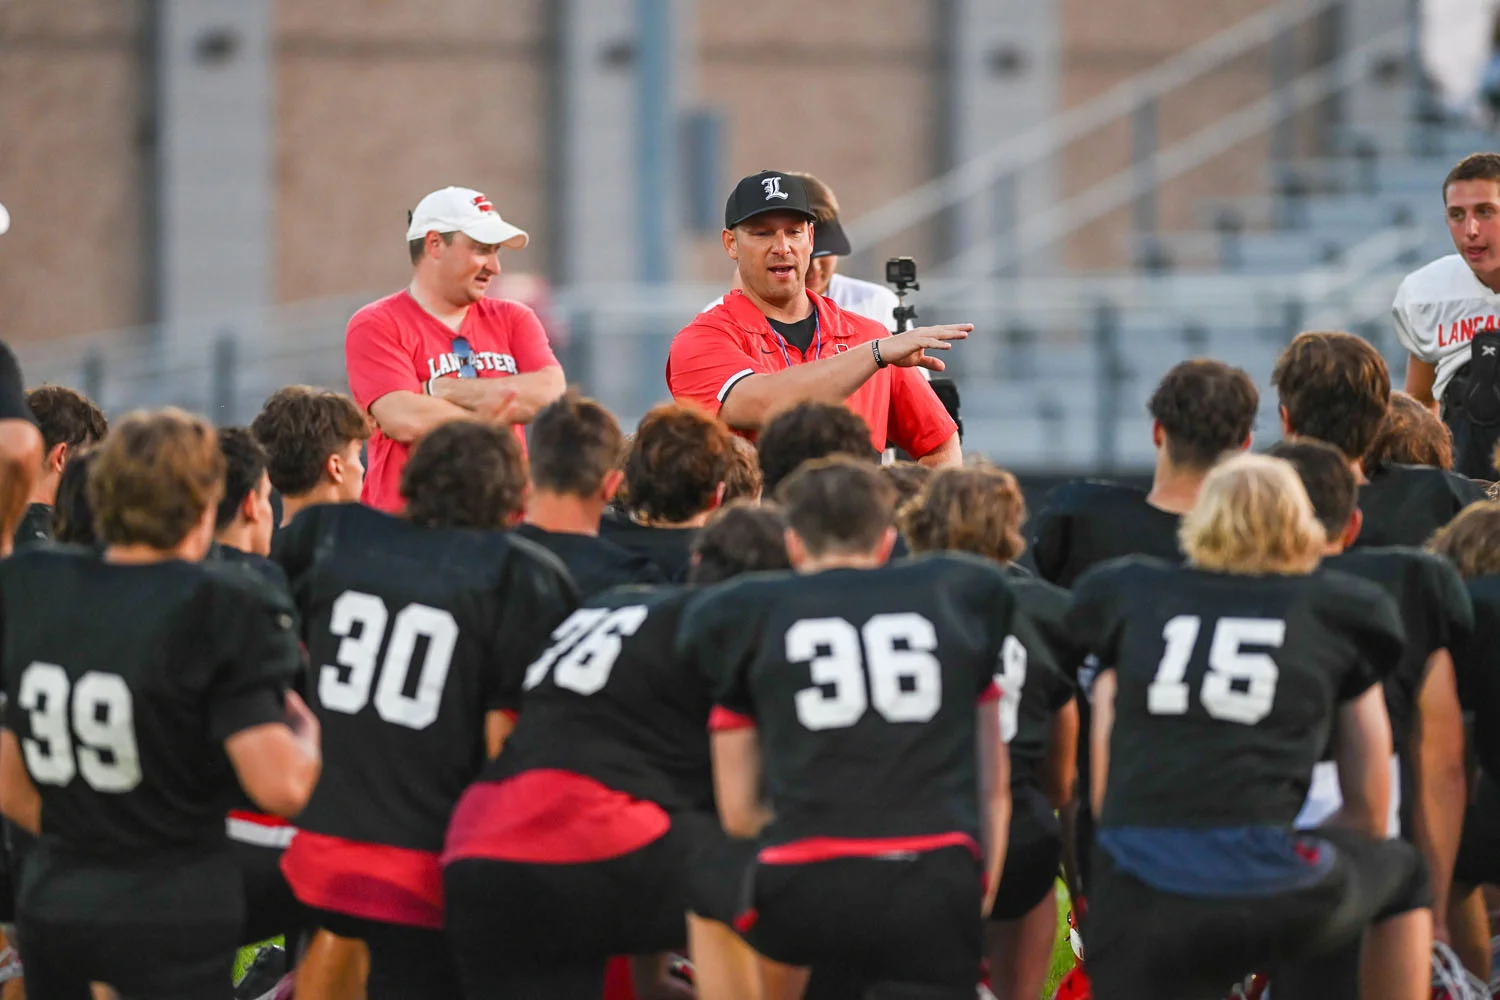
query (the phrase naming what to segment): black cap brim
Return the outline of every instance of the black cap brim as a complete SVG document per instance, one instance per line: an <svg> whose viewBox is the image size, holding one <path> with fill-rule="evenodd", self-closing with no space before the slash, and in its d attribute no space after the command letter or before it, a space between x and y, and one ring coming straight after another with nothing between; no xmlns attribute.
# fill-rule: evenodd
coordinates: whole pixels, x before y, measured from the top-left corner
<svg viewBox="0 0 1500 1000"><path fill-rule="evenodd" d="M837 217L833 217L823 221L815 221L813 258L832 256L844 257L852 254L852 246Z"/></svg>
<svg viewBox="0 0 1500 1000"><path fill-rule="evenodd" d="M783 206L772 206L758 209L731 221L726 221L725 228L732 229L759 215L777 213L786 213L799 215L816 224L817 219L814 213L793 207Z"/></svg>

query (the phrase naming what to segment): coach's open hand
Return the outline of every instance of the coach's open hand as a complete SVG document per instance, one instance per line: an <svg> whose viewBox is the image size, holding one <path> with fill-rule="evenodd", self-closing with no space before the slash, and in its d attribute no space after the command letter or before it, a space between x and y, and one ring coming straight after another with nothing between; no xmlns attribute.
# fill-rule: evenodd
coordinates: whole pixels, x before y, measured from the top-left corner
<svg viewBox="0 0 1500 1000"><path fill-rule="evenodd" d="M973 328L973 324L949 324L915 329L880 340L880 357L889 364L899 367L920 367L937 372L945 371L945 362L925 355L926 350L951 350L951 341L966 339Z"/></svg>

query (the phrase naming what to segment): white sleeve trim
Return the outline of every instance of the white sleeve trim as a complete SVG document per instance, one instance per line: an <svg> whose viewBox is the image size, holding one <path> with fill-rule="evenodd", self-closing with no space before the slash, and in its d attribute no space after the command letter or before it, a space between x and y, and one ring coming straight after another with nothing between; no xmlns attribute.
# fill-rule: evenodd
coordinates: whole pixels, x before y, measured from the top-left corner
<svg viewBox="0 0 1500 1000"><path fill-rule="evenodd" d="M756 373L753 369L748 368L740 371L731 376L723 385L717 394L717 401L722 404L729 391L741 380L746 377Z"/></svg>

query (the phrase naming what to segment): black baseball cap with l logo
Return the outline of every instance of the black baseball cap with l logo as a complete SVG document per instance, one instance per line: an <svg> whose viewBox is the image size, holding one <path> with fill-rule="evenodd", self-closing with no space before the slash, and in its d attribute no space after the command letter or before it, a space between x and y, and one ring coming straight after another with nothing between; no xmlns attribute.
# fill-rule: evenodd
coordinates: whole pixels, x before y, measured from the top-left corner
<svg viewBox="0 0 1500 1000"><path fill-rule="evenodd" d="M806 186L801 178L780 171L763 171L739 181L727 200L725 214L725 228L731 229L756 215L773 211L794 212L815 221L817 217L811 208Z"/></svg>

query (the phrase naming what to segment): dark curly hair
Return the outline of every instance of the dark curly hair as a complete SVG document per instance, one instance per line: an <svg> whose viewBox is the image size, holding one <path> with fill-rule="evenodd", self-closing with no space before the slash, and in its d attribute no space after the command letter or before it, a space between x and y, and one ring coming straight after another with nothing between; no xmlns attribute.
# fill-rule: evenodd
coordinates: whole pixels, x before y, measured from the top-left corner
<svg viewBox="0 0 1500 1000"><path fill-rule="evenodd" d="M1348 462L1335 447L1314 439L1278 442L1266 451L1268 455L1288 461L1300 478L1311 502L1315 514L1330 541L1340 538L1358 503L1358 483Z"/></svg>
<svg viewBox="0 0 1500 1000"><path fill-rule="evenodd" d="M719 508L696 534L692 546L693 562L687 579L694 584L710 584L729 579L741 573L790 569L785 544L785 521L775 504L760 505L740 498Z"/></svg>
<svg viewBox="0 0 1500 1000"><path fill-rule="evenodd" d="M269 398L251 424L251 431L268 453L268 471L272 485L284 496L297 497L309 492L319 485L329 457L344 450L353 442L367 440L371 433L367 417L350 397L333 391L304 385L282 387Z"/></svg>
<svg viewBox="0 0 1500 1000"><path fill-rule="evenodd" d="M219 444L226 463L224 491L216 512L216 530L222 530L234 522L246 496L256 490L266 472L268 454L246 427L230 427L219 429Z"/></svg>
<svg viewBox="0 0 1500 1000"><path fill-rule="evenodd" d="M731 437L732 449L730 466L726 476L725 504L737 499L758 500L762 494L764 484L756 446L744 438L735 435Z"/></svg>
<svg viewBox="0 0 1500 1000"><path fill-rule="evenodd" d="M1492 152L1478 152L1466 156L1450 170L1443 183L1443 192L1445 199L1449 186L1456 182L1479 180L1500 182L1500 154Z"/></svg>
<svg viewBox="0 0 1500 1000"><path fill-rule="evenodd" d="M43 438L45 451L50 452L57 444L66 444L72 449L102 441L107 434L108 423L102 411L84 394L63 386L48 384L29 390L26 400Z"/></svg>
<svg viewBox="0 0 1500 1000"><path fill-rule="evenodd" d="M876 463L879 457L871 442L871 431L863 418L843 405L806 401L775 416L760 433L758 445L759 458L765 493L771 493L804 462L837 454L846 455Z"/></svg>
<svg viewBox="0 0 1500 1000"><path fill-rule="evenodd" d="M420 440L403 469L400 488L406 503L406 516L414 523L425 527L498 529L506 527L523 512L527 485L527 468L518 439L509 427L499 427L468 420L459 420L438 426Z"/></svg>
<svg viewBox="0 0 1500 1000"><path fill-rule="evenodd" d="M1243 370L1213 359L1195 359L1180 363L1168 371L1156 388L1148 404L1148 411L1164 430L1167 455L1173 465L1187 469L1207 471L1227 452L1243 445L1250 435L1259 404L1259 395L1252 378Z"/></svg>
<svg viewBox="0 0 1500 1000"><path fill-rule="evenodd" d="M968 552L1005 563L1015 560L1026 547L1020 528L1026 517L1025 500L1015 476L1006 470L990 465L976 465L962 468L946 468L935 471L920 492L899 511L898 524L913 552L949 550Z"/></svg>
<svg viewBox="0 0 1500 1000"><path fill-rule="evenodd" d="M1454 460L1452 432L1433 412L1404 391L1392 391L1389 408L1370 447L1364 456L1362 464L1367 477L1385 465L1396 464L1433 466L1447 470L1452 470Z"/></svg>
<svg viewBox="0 0 1500 1000"><path fill-rule="evenodd" d="M604 406L570 389L565 395L542 409L530 426L528 443L532 481L537 489L564 495L587 496L599 491L606 476L614 469L625 438L615 418Z"/></svg>
<svg viewBox="0 0 1500 1000"><path fill-rule="evenodd" d="M681 524L713 507L720 484L726 482L733 448L731 431L697 406L672 403L656 406L640 421L625 466L625 510L636 518L668 524Z"/></svg>
<svg viewBox="0 0 1500 1000"><path fill-rule="evenodd" d="M1349 460L1361 459L1370 448L1390 406L1391 388L1388 367L1375 347L1355 335L1339 332L1305 332L1296 337L1278 358L1272 375L1291 433L1322 440L1339 449Z"/></svg>

